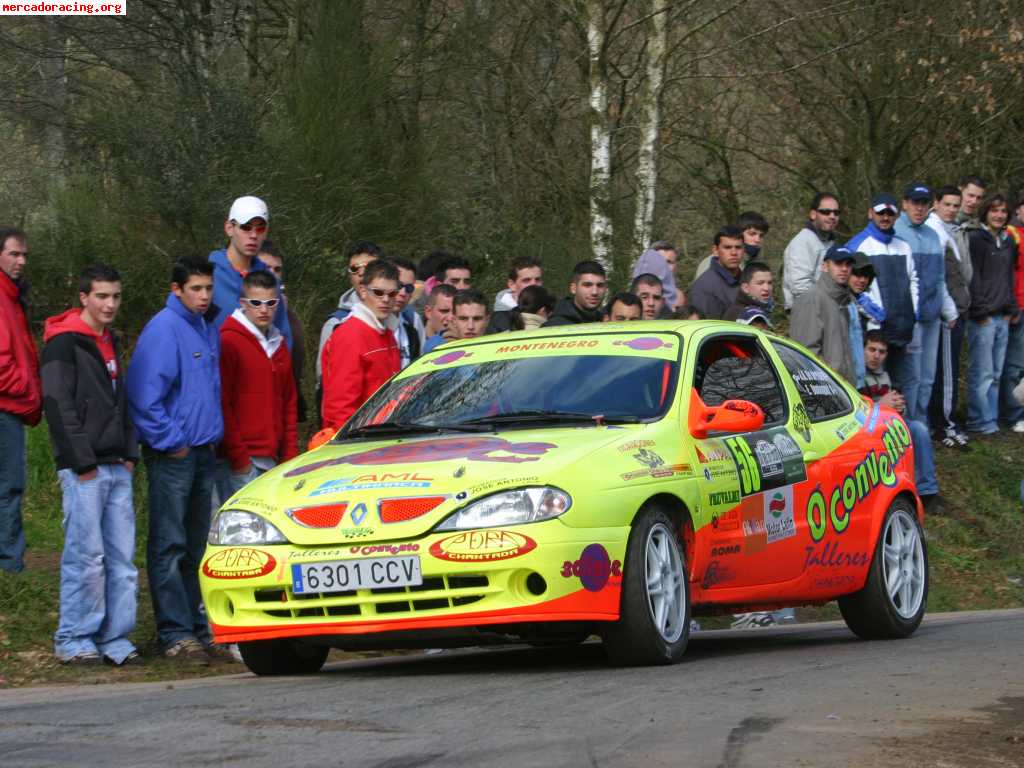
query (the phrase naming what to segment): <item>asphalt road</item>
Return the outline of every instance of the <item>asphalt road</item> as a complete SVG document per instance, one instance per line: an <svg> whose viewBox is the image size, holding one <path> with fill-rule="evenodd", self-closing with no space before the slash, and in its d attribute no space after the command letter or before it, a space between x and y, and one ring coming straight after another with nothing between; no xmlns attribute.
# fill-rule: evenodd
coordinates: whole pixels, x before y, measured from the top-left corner
<svg viewBox="0 0 1024 768"><path fill-rule="evenodd" d="M841 623L809 624L773 629L697 633L682 664L670 668L610 669L597 642L570 649L501 648L329 664L319 676L261 679L245 674L180 682L37 688L0 691L0 766L351 766L361 768L481 766L868 766L1024 766L1024 610L932 615L911 640L867 643L854 638Z"/></svg>

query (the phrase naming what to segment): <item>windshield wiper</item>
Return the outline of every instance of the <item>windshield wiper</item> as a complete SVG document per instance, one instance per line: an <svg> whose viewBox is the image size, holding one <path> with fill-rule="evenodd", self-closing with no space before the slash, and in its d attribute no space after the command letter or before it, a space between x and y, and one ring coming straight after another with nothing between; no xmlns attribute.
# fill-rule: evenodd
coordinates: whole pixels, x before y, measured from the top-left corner
<svg viewBox="0 0 1024 768"><path fill-rule="evenodd" d="M628 415L621 415L605 416L579 412L563 411L548 411L537 409L533 410L522 410L480 417L457 423L453 426L493 424L569 423L599 425L610 423L637 423L641 421L639 417Z"/></svg>
<svg viewBox="0 0 1024 768"><path fill-rule="evenodd" d="M432 433L449 430L453 431L474 432L488 431L487 426L468 423L444 424L433 425L414 422L384 422L376 424L370 424L354 428L345 432L341 437L346 438L372 435L378 436L415 433L413 434Z"/></svg>

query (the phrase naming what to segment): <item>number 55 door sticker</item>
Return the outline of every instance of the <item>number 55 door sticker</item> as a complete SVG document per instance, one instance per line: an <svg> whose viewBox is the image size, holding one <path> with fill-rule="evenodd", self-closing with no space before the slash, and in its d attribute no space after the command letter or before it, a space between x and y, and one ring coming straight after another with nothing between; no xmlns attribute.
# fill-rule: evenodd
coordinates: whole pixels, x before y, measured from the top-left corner
<svg viewBox="0 0 1024 768"><path fill-rule="evenodd" d="M806 472L801 451L783 427L745 435L731 436L725 439L725 443L738 469L742 497L806 480Z"/></svg>

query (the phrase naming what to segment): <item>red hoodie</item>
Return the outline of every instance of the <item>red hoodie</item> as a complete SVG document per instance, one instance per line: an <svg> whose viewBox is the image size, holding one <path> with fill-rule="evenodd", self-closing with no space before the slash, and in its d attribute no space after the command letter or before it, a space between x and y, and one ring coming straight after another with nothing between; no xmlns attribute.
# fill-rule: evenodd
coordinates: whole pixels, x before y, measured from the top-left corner
<svg viewBox="0 0 1024 768"><path fill-rule="evenodd" d="M95 342L103 361L112 381L116 381L119 371L112 337L108 328L101 333L97 333L82 319L82 310L78 308L71 308L60 314L46 319L44 323L44 343L50 341L54 336L68 332L86 335Z"/></svg>
<svg viewBox="0 0 1024 768"><path fill-rule="evenodd" d="M376 321L363 304L357 304L346 321L337 326L324 347L322 359L323 384L322 427L340 429L356 410L383 384L401 368L400 353L392 330Z"/></svg>
<svg viewBox="0 0 1024 768"><path fill-rule="evenodd" d="M41 420L42 398L38 354L30 332L28 319L19 300L20 288L7 274L0 270L0 410L18 417L24 424L35 425Z"/></svg>
<svg viewBox="0 0 1024 768"><path fill-rule="evenodd" d="M224 436L218 452L228 459L233 471L244 472L252 457L270 457L281 463L298 455L297 436L297 395L289 350L283 340L270 359L253 333L231 315L221 327L221 397L224 422Z"/></svg>

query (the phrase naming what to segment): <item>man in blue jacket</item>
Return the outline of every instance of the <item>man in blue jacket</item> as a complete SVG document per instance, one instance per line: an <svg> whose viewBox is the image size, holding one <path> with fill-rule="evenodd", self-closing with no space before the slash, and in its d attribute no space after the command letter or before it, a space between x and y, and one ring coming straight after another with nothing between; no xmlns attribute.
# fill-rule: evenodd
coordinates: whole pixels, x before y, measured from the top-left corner
<svg viewBox="0 0 1024 768"><path fill-rule="evenodd" d="M237 307L242 294L242 280L250 271L272 271L258 256L262 245L267 236L269 225L269 212L265 202L258 197L244 196L234 200L224 225L224 231L229 240L226 248L212 251L208 257L214 268L214 290L212 302L218 309L214 324L218 330ZM279 301L273 322L284 337L290 350L292 346L292 336L285 301Z"/></svg>
<svg viewBox="0 0 1024 768"><path fill-rule="evenodd" d="M219 359L219 333L214 321L219 309L212 302L214 265L202 259L183 259L174 264L166 306L148 322L140 336L128 370L127 391L130 415L142 444L149 482L149 532L147 550L148 576L160 647L166 658L207 664L214 652L209 628L200 604L198 571L210 526L211 495L215 469L215 446L223 436Z"/></svg>
<svg viewBox="0 0 1024 768"><path fill-rule="evenodd" d="M903 211L893 227L896 235L910 245L918 281L917 317L914 329L914 344L920 347L920 354L915 359L914 376L917 386L905 392L907 417L928 424L928 407L935 377L942 320L954 325L957 315L956 307L946 288L945 271L945 253L938 235L927 223L931 199L931 190L922 183L912 182L905 187L902 203ZM911 400L911 393L916 393L916 398Z"/></svg>

